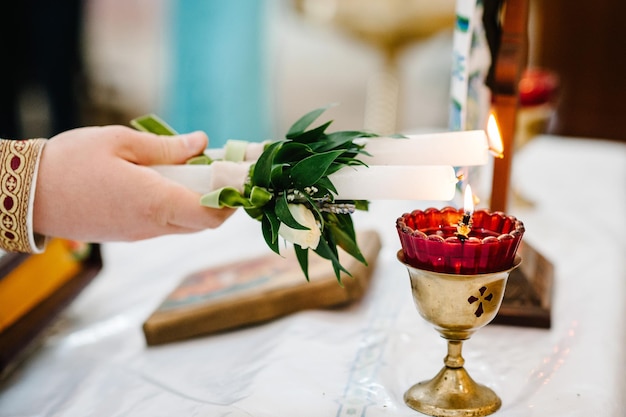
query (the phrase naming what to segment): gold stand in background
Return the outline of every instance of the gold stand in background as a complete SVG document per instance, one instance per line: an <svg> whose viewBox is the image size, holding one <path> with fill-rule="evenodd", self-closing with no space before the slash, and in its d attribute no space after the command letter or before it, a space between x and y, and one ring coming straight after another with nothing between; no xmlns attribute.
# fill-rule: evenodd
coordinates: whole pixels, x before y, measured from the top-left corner
<svg viewBox="0 0 626 417"><path fill-rule="evenodd" d="M401 91L398 57L404 48L418 41L423 40L446 28L452 29L455 18L455 0L440 0L435 2L427 0L294 0L296 10L304 16L325 24L331 24L344 30L358 39L380 50L384 58L383 66L368 82L364 129L382 134L397 133L398 112Z"/></svg>

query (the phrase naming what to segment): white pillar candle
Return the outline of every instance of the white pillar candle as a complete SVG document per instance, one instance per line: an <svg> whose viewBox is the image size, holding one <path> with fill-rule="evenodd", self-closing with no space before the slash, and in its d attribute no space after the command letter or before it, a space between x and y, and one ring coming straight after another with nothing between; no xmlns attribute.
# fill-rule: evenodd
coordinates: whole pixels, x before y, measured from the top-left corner
<svg viewBox="0 0 626 417"><path fill-rule="evenodd" d="M337 199L356 200L427 200L446 201L451 200L454 196L457 179L451 166L374 166L366 167L358 166L343 168L329 177L337 189L338 193ZM189 188L201 194L205 194L221 187L230 186L241 190L249 168L249 164L222 161L209 165L164 165L151 167L162 175Z"/></svg>
<svg viewBox="0 0 626 417"><path fill-rule="evenodd" d="M357 158L369 165L435 165L468 166L483 165L487 164L489 155L489 147L487 133L483 130L474 130L472 131L459 131L414 135L406 135L406 138L393 138L385 137L355 139L356 143L365 144L365 149L371 156L361 155ZM252 161L258 158L262 144L250 143L245 152L245 159ZM224 147L219 149L208 149L204 152L213 159L224 159L225 151Z"/></svg>

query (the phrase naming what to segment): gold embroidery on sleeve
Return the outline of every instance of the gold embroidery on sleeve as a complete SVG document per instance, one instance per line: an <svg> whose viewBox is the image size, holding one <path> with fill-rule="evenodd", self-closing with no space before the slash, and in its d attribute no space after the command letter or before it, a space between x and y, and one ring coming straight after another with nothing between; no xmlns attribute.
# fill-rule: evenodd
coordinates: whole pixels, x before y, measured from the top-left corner
<svg viewBox="0 0 626 417"><path fill-rule="evenodd" d="M25 252L33 252L30 242L28 223L28 208L31 189L35 181L33 177L37 165L39 154L46 140L40 139L32 140L0 140L0 246L8 251Z"/></svg>

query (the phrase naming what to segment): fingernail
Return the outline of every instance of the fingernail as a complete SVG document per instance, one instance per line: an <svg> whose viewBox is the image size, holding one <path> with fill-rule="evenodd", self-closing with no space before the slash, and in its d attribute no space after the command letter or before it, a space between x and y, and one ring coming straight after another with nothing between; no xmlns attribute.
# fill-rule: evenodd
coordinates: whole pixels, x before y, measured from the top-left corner
<svg viewBox="0 0 626 417"><path fill-rule="evenodd" d="M187 149L194 151L196 151L204 148L205 144L205 140L204 140L202 132L194 132L187 134L181 135L184 144Z"/></svg>

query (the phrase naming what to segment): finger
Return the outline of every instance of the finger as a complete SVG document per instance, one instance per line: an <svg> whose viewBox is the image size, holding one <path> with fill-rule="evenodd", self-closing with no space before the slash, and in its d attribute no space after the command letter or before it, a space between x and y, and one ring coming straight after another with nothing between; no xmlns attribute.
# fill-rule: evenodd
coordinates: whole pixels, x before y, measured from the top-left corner
<svg viewBox="0 0 626 417"><path fill-rule="evenodd" d="M217 209L205 207L199 204L201 195L173 182L168 182L168 186L163 195L168 197L156 202L156 210L153 211L155 215L157 224L166 227L178 227L197 231L209 228L215 228L219 226L229 217L233 214L234 210L227 208Z"/></svg>
<svg viewBox="0 0 626 417"><path fill-rule="evenodd" d="M208 138L204 132L196 132L174 136L162 136L140 133L130 141L125 141L122 150L124 158L132 162L142 165L155 165L178 164L183 163L190 158L202 153L206 147L208 142Z"/></svg>

